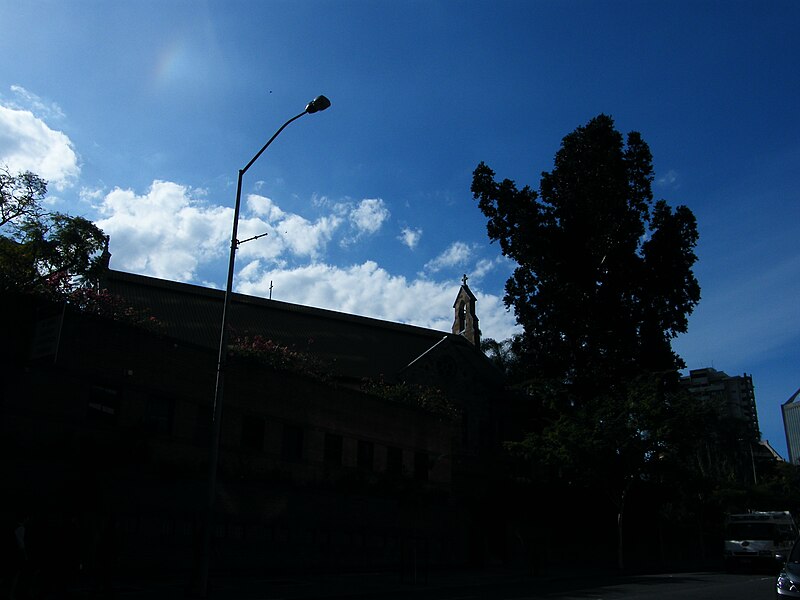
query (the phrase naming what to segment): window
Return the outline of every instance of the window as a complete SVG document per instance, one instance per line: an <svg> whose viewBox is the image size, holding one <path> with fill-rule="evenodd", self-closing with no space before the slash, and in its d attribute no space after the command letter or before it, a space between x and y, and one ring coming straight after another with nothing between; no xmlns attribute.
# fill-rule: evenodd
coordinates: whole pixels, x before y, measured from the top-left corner
<svg viewBox="0 0 800 600"><path fill-rule="evenodd" d="M324 461L326 464L339 466L342 464L343 444L343 440L342 436L329 433L325 433L324 457Z"/></svg>
<svg viewBox="0 0 800 600"><path fill-rule="evenodd" d="M403 472L403 462L402 449L395 447L387 447L387 453L386 470L387 474L395 476L401 476Z"/></svg>
<svg viewBox="0 0 800 600"><path fill-rule="evenodd" d="M303 429L295 425L286 424L283 429L282 446L282 456L285 460L298 461L302 460L303 456Z"/></svg>
<svg viewBox="0 0 800 600"><path fill-rule="evenodd" d="M428 454L423 452L416 452L414 460L414 479L421 481L427 481L429 472L429 461Z"/></svg>
<svg viewBox="0 0 800 600"><path fill-rule="evenodd" d="M254 451L262 451L264 442L265 432L265 422L263 418L256 416L248 415L244 415L242 419L241 440L241 448Z"/></svg>
<svg viewBox="0 0 800 600"><path fill-rule="evenodd" d="M458 311L458 332L462 333L466 331L466 307L463 301L459 304Z"/></svg>
<svg viewBox="0 0 800 600"><path fill-rule="evenodd" d="M362 469L371 471L373 470L374 456L374 443L367 441L359 440L357 450L357 466Z"/></svg>

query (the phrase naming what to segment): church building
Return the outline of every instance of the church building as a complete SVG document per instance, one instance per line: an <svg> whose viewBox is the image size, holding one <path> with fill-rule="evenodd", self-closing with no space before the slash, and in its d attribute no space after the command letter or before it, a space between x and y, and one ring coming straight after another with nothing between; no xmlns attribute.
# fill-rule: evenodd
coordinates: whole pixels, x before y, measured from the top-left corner
<svg viewBox="0 0 800 600"><path fill-rule="evenodd" d="M217 566L355 568L406 565L411 556L435 567L487 560L486 496L497 473L508 399L503 375L481 351L476 301L465 276L455 298L452 331L446 332L234 293L230 307L231 347L227 367L220 449L215 547ZM103 297L118 307L92 312L36 300L10 299L2 318L11 342L3 349L2 434L7 450L0 462L22 501L39 501L45 511L88 519L96 529L114 531L122 556L143 568L181 568L191 565L205 490L223 291L110 270L102 279Z"/></svg>

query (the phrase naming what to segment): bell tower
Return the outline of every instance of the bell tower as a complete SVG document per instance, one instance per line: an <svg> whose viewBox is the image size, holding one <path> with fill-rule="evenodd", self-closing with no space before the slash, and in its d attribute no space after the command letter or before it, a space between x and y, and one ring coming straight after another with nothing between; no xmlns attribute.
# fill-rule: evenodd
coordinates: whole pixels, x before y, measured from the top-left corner
<svg viewBox="0 0 800 600"><path fill-rule="evenodd" d="M480 348L480 332L478 324L479 320L476 314L476 298L467 285L467 277L465 273L462 279L462 283L453 306L455 314L452 329L452 334L462 335L476 347Z"/></svg>

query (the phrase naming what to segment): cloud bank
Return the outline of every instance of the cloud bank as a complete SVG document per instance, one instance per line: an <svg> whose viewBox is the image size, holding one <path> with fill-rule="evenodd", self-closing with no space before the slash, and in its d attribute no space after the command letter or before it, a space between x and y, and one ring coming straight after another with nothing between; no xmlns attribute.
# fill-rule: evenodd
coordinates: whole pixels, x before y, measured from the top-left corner
<svg viewBox="0 0 800 600"><path fill-rule="evenodd" d="M187 282L196 279L198 265L225 255L227 232L233 217L232 209L206 205L193 198L188 188L172 182L155 181L144 195L138 195L131 190L115 189L104 196L96 208L102 217L96 223L111 239L114 268L162 278Z"/></svg>
<svg viewBox="0 0 800 600"><path fill-rule="evenodd" d="M26 104L30 105L30 109L22 108L17 102L7 101L0 105L0 160L12 173L29 170L39 175L50 183L57 190L62 191L74 185L78 179L80 172L78 157L68 136L62 132L50 128L33 110L37 110L51 116L64 114L57 105L46 105L37 97L19 86L12 86L12 91Z"/></svg>
<svg viewBox="0 0 800 600"><path fill-rule="evenodd" d="M438 256L424 265L423 272L412 279L389 272L372 259L349 265L327 263L338 246L346 250L379 234L391 224L391 211L381 197L333 202L324 196L311 199L319 215L312 219L286 211L271 199L258 193L244 197L237 236L239 240L235 286L238 292L268 297L272 285L275 299L447 331L452 326L452 305L459 283L434 281L429 276L453 268L464 268L476 281L499 265L497 261L477 258L475 248L456 240ZM209 202L207 190L157 179L143 193L117 186L110 190L82 184L75 195L96 213L95 223L111 238L112 268L160 278L214 286L223 281L230 243L233 209ZM0 161L12 171L31 170L49 181L52 187L62 191L78 185L81 172L77 154L69 137L44 121L65 119L63 110L19 86L11 86L16 101L0 100ZM475 290L484 336L503 339L515 333L514 317L504 309L501 298ZM411 251L418 247L423 230L403 227L392 240ZM245 243L257 235L258 241Z"/></svg>
<svg viewBox="0 0 800 600"><path fill-rule="evenodd" d="M323 308L396 322L400 322L449 332L453 323L453 302L458 291L458 284L438 282L420 278L409 280L402 276L392 275L372 260L345 268L324 264L313 264L294 269L242 270L238 290L249 295L268 297L271 293L273 299ZM507 311L499 297L476 292L480 327L485 337L505 339L517 332L513 315Z"/></svg>
<svg viewBox="0 0 800 600"><path fill-rule="evenodd" d="M351 243L364 236L377 234L391 217L382 200L366 199L359 202L319 203L328 210L313 221L284 210L270 198L251 193L245 198L237 236L240 241L267 234L252 243L242 243L238 249L235 288L243 293L371 317L449 331L452 324L452 304L458 289L457 283L433 281L422 275L412 280L390 273L372 260L346 266L330 264L322 260L328 246L340 237L343 243ZM229 248L233 210L208 203L204 193L172 182L155 181L144 194L118 188L104 195L88 194L102 218L96 222L111 238L112 268L188 283L201 281L200 271L213 263L224 264ZM514 320L496 296L476 293L480 303L481 327L490 336L502 339L514 333ZM472 249L462 242L455 242L429 265L433 272L453 265L466 267L474 254ZM478 260L472 267L476 279L490 270L497 261Z"/></svg>

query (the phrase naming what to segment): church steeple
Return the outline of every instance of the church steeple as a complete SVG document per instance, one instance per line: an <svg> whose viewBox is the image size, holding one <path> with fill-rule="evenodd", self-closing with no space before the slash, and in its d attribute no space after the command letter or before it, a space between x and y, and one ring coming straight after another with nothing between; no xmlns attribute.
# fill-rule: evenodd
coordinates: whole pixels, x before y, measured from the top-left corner
<svg viewBox="0 0 800 600"><path fill-rule="evenodd" d="M462 279L462 283L453 306L455 313L454 322L452 328L452 333L462 335L474 345L479 348L480 346L480 332L478 324L479 320L476 314L476 298L467 285L467 281L468 277L465 273Z"/></svg>
<svg viewBox="0 0 800 600"><path fill-rule="evenodd" d="M110 269L110 264L111 254L109 250L110 236L106 235L105 237L104 248L102 253L100 257L100 266L105 270Z"/></svg>
<svg viewBox="0 0 800 600"><path fill-rule="evenodd" d="M94 285L97 291L99 291L105 287L106 277L110 268L110 264L111 254L109 250L110 236L105 235L104 248L101 255L98 258L98 264L99 268L96 275L96 279L94 281Z"/></svg>

